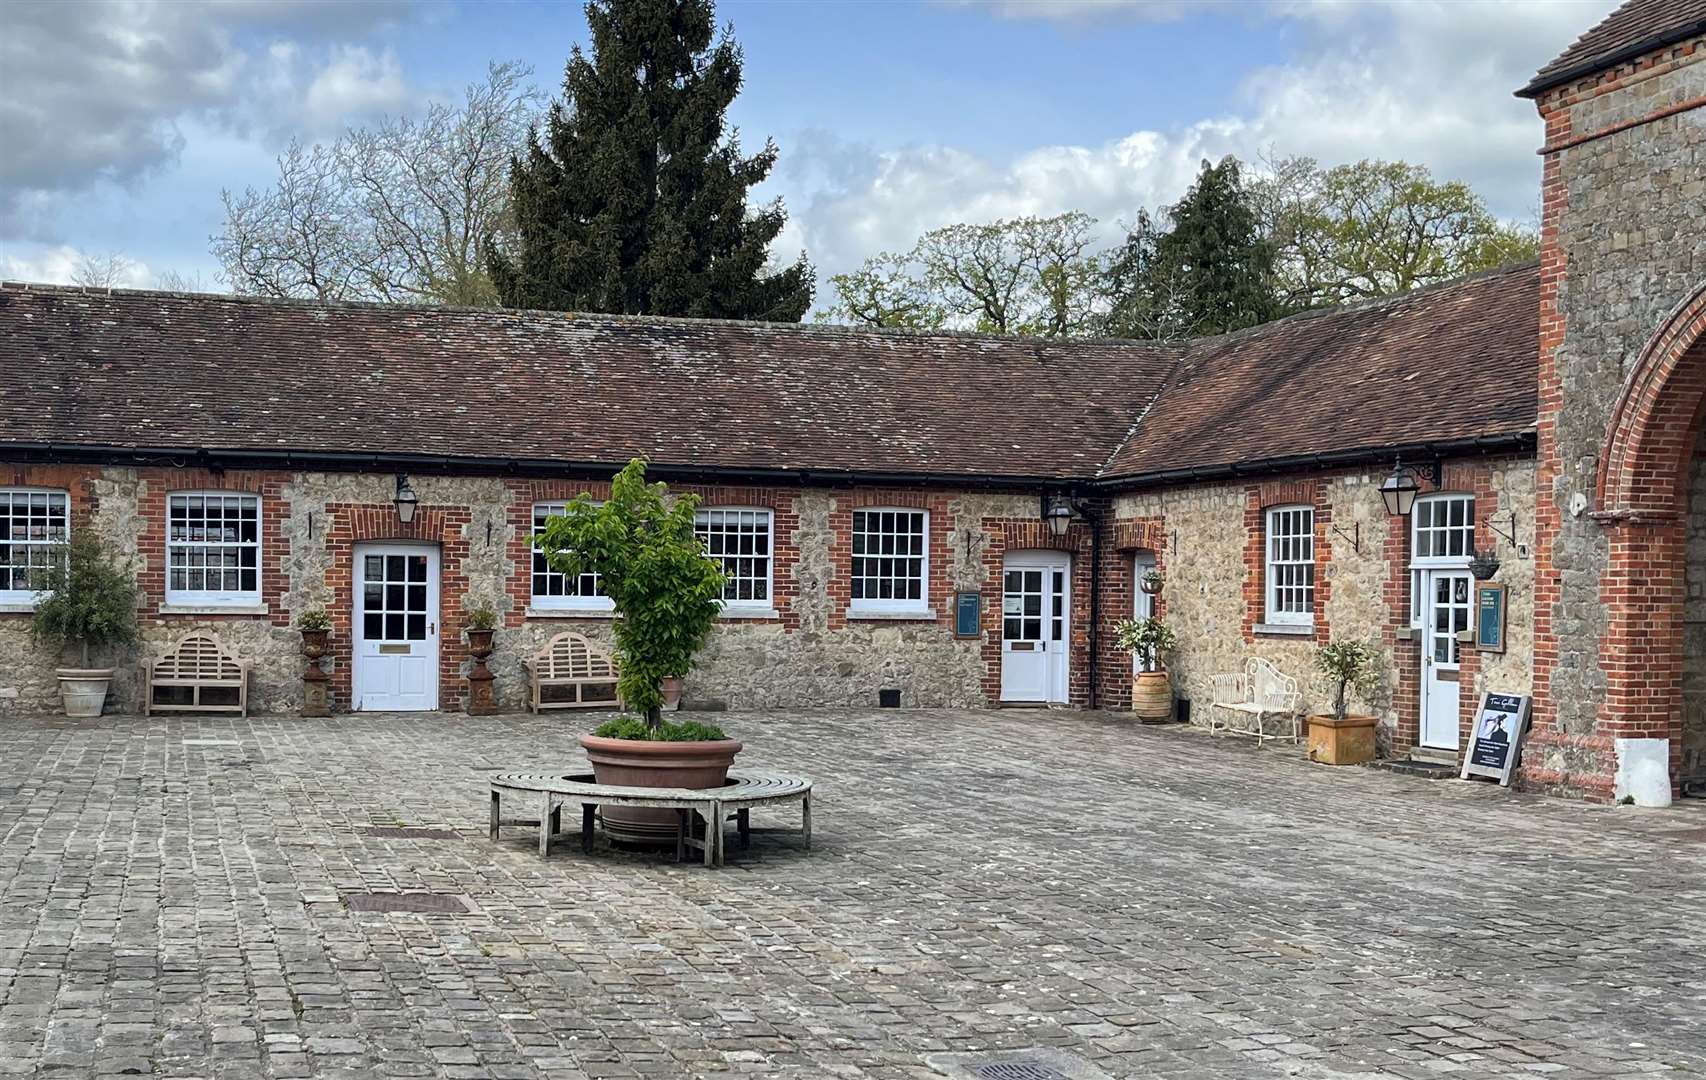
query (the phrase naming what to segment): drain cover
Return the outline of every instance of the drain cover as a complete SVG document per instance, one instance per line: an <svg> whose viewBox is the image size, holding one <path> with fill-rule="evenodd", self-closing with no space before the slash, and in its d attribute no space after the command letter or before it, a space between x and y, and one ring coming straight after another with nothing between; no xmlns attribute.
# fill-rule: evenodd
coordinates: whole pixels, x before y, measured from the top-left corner
<svg viewBox="0 0 1706 1080"><path fill-rule="evenodd" d="M364 828L360 831L365 835L386 838L409 839L459 839L459 834L451 830L430 828L373 826Z"/></svg>
<svg viewBox="0 0 1706 1080"><path fill-rule="evenodd" d="M466 905L458 896L446 894L420 893L359 893L344 895L345 903L352 911L377 912L443 913L465 914L469 911Z"/></svg>
<svg viewBox="0 0 1706 1080"><path fill-rule="evenodd" d="M1032 1061L1014 1061L987 1064L973 1068L974 1074L983 1080L1068 1080L1067 1075L1048 1065Z"/></svg>

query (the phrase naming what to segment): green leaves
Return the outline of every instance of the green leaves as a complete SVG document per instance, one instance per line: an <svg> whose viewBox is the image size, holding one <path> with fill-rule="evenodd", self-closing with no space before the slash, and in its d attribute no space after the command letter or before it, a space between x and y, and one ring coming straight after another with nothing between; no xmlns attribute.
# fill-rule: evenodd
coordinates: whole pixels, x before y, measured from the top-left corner
<svg viewBox="0 0 1706 1080"><path fill-rule="evenodd" d="M718 566L706 557L695 529L696 495L668 496L665 485L646 483L644 460L635 458L613 480L610 498L600 504L585 494L568 503L563 514L550 518L536 543L553 569L570 576L596 572L617 613L614 634L621 671L618 688L626 704L646 717L652 728L658 726L662 703L661 679L682 677L691 669L721 610L724 576Z"/></svg>
<svg viewBox="0 0 1706 1080"><path fill-rule="evenodd" d="M1115 626L1115 638L1118 648L1135 653L1146 671L1157 670L1162 657L1172 652L1177 646L1176 633L1158 617L1152 616L1142 620L1126 620Z"/></svg>
<svg viewBox="0 0 1706 1080"><path fill-rule="evenodd" d="M1359 696L1367 701L1383 682L1385 657L1374 643L1357 640L1335 640L1319 648L1316 659L1317 665L1335 684L1335 717L1340 720L1345 718L1347 689L1354 688Z"/></svg>
<svg viewBox="0 0 1706 1080"><path fill-rule="evenodd" d="M89 649L133 644L140 639L137 627L137 588L131 575L115 566L105 545L88 528L74 532L63 563L54 571L48 583L49 594L37 604L32 624L32 636L59 646L78 645L86 666Z"/></svg>

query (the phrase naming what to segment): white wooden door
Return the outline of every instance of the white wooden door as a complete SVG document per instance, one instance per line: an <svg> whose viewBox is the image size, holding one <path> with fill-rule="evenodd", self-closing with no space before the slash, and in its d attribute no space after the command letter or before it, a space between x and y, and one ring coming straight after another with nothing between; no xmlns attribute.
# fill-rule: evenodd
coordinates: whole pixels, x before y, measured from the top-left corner
<svg viewBox="0 0 1706 1080"><path fill-rule="evenodd" d="M355 551L353 634L353 706L356 710L377 711L433 710L438 707L439 636L437 627L439 603L439 554L435 548L374 544L358 546Z"/></svg>
<svg viewBox="0 0 1706 1080"><path fill-rule="evenodd" d="M1473 594L1472 574L1461 570L1426 570L1420 575L1425 597L1422 632L1422 690L1420 743L1426 747L1455 751L1459 749L1460 661L1462 646L1457 634L1469 628Z"/></svg>
<svg viewBox="0 0 1706 1080"><path fill-rule="evenodd" d="M1068 699L1070 624L1070 578L1069 555L1057 552L1015 552L1004 558L1002 617L1002 701L1015 702L1065 703Z"/></svg>

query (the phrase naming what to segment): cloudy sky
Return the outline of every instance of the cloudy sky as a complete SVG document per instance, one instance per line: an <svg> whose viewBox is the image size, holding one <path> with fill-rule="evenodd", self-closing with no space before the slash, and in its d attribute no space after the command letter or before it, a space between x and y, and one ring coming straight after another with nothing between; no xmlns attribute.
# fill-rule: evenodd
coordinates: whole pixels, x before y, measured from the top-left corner
<svg viewBox="0 0 1706 1080"><path fill-rule="evenodd" d="M791 215L782 254L804 248L827 276L879 250L908 248L921 231L943 223L1082 209L1099 218L1111 235L1138 210L1175 200L1205 156L1307 153L1331 163L1366 157L1404 158L1472 183L1505 218L1531 220L1538 200L1540 126L1531 105L1510 92L1616 4L1609 0L999 0L987 1L723 0L718 9L745 50L747 85L732 114L748 144L773 136L783 156L763 194L784 196ZM130 258L129 284L146 286L169 270L219 285L207 241L221 220L220 189L268 184L279 149L293 136L309 142L380 115L409 112L482 76L489 60L524 60L542 89L555 94L570 45L587 39L579 4L291 0L46 0L13 0L0 8L0 277L63 282L83 253Z"/></svg>

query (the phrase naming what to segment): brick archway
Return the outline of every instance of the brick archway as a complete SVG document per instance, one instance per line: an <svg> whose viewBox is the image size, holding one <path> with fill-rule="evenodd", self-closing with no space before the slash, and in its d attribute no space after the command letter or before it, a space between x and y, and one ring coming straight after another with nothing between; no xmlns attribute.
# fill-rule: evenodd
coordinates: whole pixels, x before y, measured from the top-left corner
<svg viewBox="0 0 1706 1080"><path fill-rule="evenodd" d="M1668 739L1673 783L1680 772L1683 734L1684 623L1690 467L1706 409L1706 282L1673 311L1641 351L1611 416L1600 457L1594 518L1606 529L1610 559L1599 590L1608 625L1601 647L1601 664L1607 679L1606 697L1598 718L1598 735L1608 739Z"/></svg>

